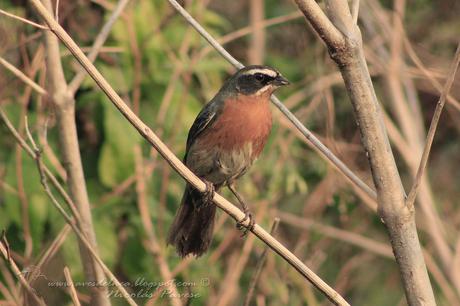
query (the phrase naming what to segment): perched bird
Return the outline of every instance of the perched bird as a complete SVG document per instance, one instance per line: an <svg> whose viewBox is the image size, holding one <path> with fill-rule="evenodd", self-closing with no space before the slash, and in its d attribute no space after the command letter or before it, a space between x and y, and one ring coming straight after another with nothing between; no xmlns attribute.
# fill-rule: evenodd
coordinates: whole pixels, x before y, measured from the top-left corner
<svg viewBox="0 0 460 306"><path fill-rule="evenodd" d="M208 248L212 239L216 207L212 202L214 190L218 190L226 185L237 198L245 213L245 219L250 218L250 227L254 223L246 205L241 197L234 188L234 182L246 172L262 151L271 130L272 120L269 106L270 96L278 87L289 84L288 80L281 75L277 70L267 66L254 65L242 68L226 81L214 98L201 110L189 131L184 162L196 175L206 182L207 189L204 193L187 184L181 203L169 232L168 243L175 246L177 253L183 257L192 254L200 257Z"/></svg>

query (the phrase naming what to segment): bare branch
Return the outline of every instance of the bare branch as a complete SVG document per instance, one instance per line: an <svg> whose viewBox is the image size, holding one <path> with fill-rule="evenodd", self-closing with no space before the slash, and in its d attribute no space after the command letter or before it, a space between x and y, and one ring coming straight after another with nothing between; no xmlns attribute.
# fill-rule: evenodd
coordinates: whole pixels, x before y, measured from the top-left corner
<svg viewBox="0 0 460 306"><path fill-rule="evenodd" d="M295 11L288 14L275 17L268 19L262 21L262 27L268 27L276 25L292 20L302 17L303 15L300 11ZM251 26L247 26L234 31L222 36L217 38L217 42L222 45L224 45L232 41L251 33ZM199 58L202 58L208 54L214 48L210 45L207 45L200 51Z"/></svg>
<svg viewBox="0 0 460 306"><path fill-rule="evenodd" d="M20 79L25 83L30 86L37 92L42 95L44 95L47 93L46 90L39 85L27 76L20 70L7 61L2 57L0 55L0 64L2 64L5 68L9 70Z"/></svg>
<svg viewBox="0 0 460 306"><path fill-rule="evenodd" d="M385 14L383 8L379 5L378 0L370 0L363 4L361 17L362 23L371 41L381 37L385 39L388 43L383 42L375 47L379 57L371 61L382 65L384 84L386 88L387 95L392 103L387 105L393 107L393 113L398 121L401 133L397 129L393 122L387 117L385 122L391 139L415 177L420 162L413 157L422 155L426 134L420 106L414 86L413 80L405 71L409 70L404 60L404 54L401 49L401 39L405 40L406 47L408 54L421 71L426 70L413 52L412 48L407 38L402 21L404 14L404 1L398 0L394 2L394 10L390 13ZM419 193L417 197L424 222L422 227L431 238L438 256L447 274L451 274L452 268L452 252L446 237L446 223L442 221L437 212L428 178L424 176L421 182ZM436 81L431 72L426 71L426 76ZM433 83L436 88L442 91L442 86L438 82L438 87ZM453 281L457 288L459 282Z"/></svg>
<svg viewBox="0 0 460 306"><path fill-rule="evenodd" d="M90 243L77 226L79 223L79 215L72 200L67 193L54 176L45 166L41 158L41 152L38 147L31 148L19 134L10 121L2 109L0 107L0 116L8 129L16 140L28 154L32 158L36 161L40 176L40 179L45 191L55 207L64 218L66 222L70 225L72 229L97 263L102 269L117 288L127 300L130 305L137 305L131 298L124 288L103 262ZM47 181L47 177L58 191L67 204L71 209L73 214L73 218L68 214L53 195ZM29 130L26 130L32 144L35 145L35 142L32 137ZM40 260L40 265L43 263Z"/></svg>
<svg viewBox="0 0 460 306"><path fill-rule="evenodd" d="M136 184L137 202L142 224L148 241L147 243L147 249L153 256L159 268L162 277L165 284L165 288L171 292L171 294L167 296L171 299L171 305L176 306L180 306L182 305L179 292L175 284L172 280L174 279L171 273L170 269L159 244L155 233L148 206L145 177L145 167L142 155L142 151L140 145L136 145L134 149L135 160Z"/></svg>
<svg viewBox="0 0 460 306"><path fill-rule="evenodd" d="M306 18L319 35L325 41L328 46L340 46L344 44L344 37L336 27L329 19L324 13L317 3L313 0L294 0Z"/></svg>
<svg viewBox="0 0 460 306"><path fill-rule="evenodd" d="M88 56L91 62L94 62L109 34L114 24L123 11L127 4L128 4L129 0L120 0L106 23L101 29L94 42L91 50ZM70 92L71 92L73 96L80 86L86 75L85 71L81 66L77 73L71 82L70 82L68 87Z"/></svg>
<svg viewBox="0 0 460 306"><path fill-rule="evenodd" d="M202 181L181 162L157 136L154 132L137 117L94 66L60 25L55 22L55 21L39 0L30 0L30 2L44 19L51 29L67 47L86 70L111 101L125 117L137 130L164 158L176 172L177 172L193 186L203 192L206 188L206 184ZM303 276L307 279L317 288L332 302L337 305L349 305L342 297L322 280L291 252L256 223L252 232L282 257ZM220 195L216 193L213 200L219 207L236 220L239 221L244 219L244 213L239 209ZM248 225L248 219L243 224Z"/></svg>
<svg viewBox="0 0 460 306"><path fill-rule="evenodd" d="M66 266L65 265L64 272L64 273L66 281L67 286L68 286L72 301L75 306L81 306L80 302L79 302L77 293L73 282L69 268ZM57 10L56 13L57 15Z"/></svg>
<svg viewBox="0 0 460 306"><path fill-rule="evenodd" d="M10 266L14 273L20 281L21 285L25 288L28 293L34 300L38 305L42 306L46 306L46 305L42 298L38 296L34 289L33 289L24 277L23 273L21 271L18 267L14 260L10 257L9 247L3 232L2 237L0 237L0 253L1 251L3 257Z"/></svg>
<svg viewBox="0 0 460 306"><path fill-rule="evenodd" d="M61 153L68 176L67 182L70 194L73 200L76 204L80 217L79 227L91 244L97 254L97 247L96 236L93 225L92 216L79 147L75 114L75 100L68 88L63 69L59 49L59 41L50 30L45 33L46 40L47 64L47 71L50 88L50 95L55 106ZM103 272L95 260L79 240L79 247L85 276L88 281L93 281L99 283L104 282L104 276ZM100 306L107 306L111 304L108 295L108 288L104 286L102 287L90 287L89 290L91 294L91 303ZM48 13L51 19L57 24L52 15L53 10L51 0L45 0L43 6Z"/></svg>
<svg viewBox="0 0 460 306"><path fill-rule="evenodd" d="M265 29L262 23L264 19L264 0L251 0L250 3L250 19L252 34L248 51L248 59L250 64L263 64L265 55L265 50L266 36Z"/></svg>
<svg viewBox="0 0 460 306"><path fill-rule="evenodd" d="M66 203L68 203L70 208L78 223L80 218L78 211L72 201L58 181L57 179L48 168L44 165L44 172L53 185L60 193L63 197ZM4 112L2 108L0 108L0 116L4 123L18 143L26 152L31 158L35 158L35 153L22 138L11 123Z"/></svg>
<svg viewBox="0 0 460 306"><path fill-rule="evenodd" d="M276 211L276 214L279 215L283 223L298 227L308 231L316 231L328 237L342 241L354 245L372 253L387 258L394 259L394 257L390 247L384 243L378 242L373 239L362 236L357 234L319 223L318 223L306 218L299 217L293 214L280 211Z"/></svg>
<svg viewBox="0 0 460 306"><path fill-rule="evenodd" d="M352 0L352 6L351 10L354 25L355 23L356 25L358 20L359 14L359 12L360 0Z"/></svg>
<svg viewBox="0 0 460 306"><path fill-rule="evenodd" d="M413 209L405 205L405 194L383 122L379 105L368 69L364 55L360 30L353 21L346 1L340 0L326 0L326 8L333 23L346 36L344 43L335 45L323 38L327 45L331 57L337 64L342 74L348 94L352 103L357 123L361 133L361 139L367 155L372 172L373 180L376 187L378 198L378 211L388 231L393 250L402 278L407 300L410 305L436 305L417 233ZM312 12L302 10L309 21ZM298 3L307 3L307 0L297 0Z"/></svg>
<svg viewBox="0 0 460 306"><path fill-rule="evenodd" d="M440 93L442 93L442 85L438 81L434 75L425 67L420 59L415 52L406 34L405 33L404 41L404 45L407 52L409 56L413 62L422 73L432 84L435 89ZM460 102L451 95L448 95L447 98L448 102L453 106L460 112Z"/></svg>
<svg viewBox="0 0 460 306"><path fill-rule="evenodd" d="M430 126L427 136L426 143L422 155L418 170L414 180L414 182L410 192L406 200L406 205L412 207L416 197L418 189L420 185L424 171L426 167L432 145L436 131L442 112L444 106L448 95L454 81L455 77L460 61L460 43L459 43L455 54L454 59L452 64L444 87L436 107Z"/></svg>
<svg viewBox="0 0 460 306"><path fill-rule="evenodd" d="M268 247L264 248L264 249L257 262L256 272L254 274L251 280L251 282L249 286L248 293L247 293L244 305L249 306L255 289L256 285L257 284L264 266L266 259L268 251ZM270 230L270 235L274 235L277 229L280 222L280 218L275 218Z"/></svg>
<svg viewBox="0 0 460 306"><path fill-rule="evenodd" d="M109 278L115 285L120 292L125 298L131 306L137 306L137 305L121 284L100 258L92 244L90 240L87 238L85 233L78 228L74 218L73 218L68 214L57 200L49 187L47 182L44 165L41 156L41 151L37 146L28 128L26 128L27 133L29 140L32 144L32 149L34 153L34 158L36 162L40 177L41 183L46 193L52 202L55 207L64 218L66 222L70 225L75 233L94 259L99 265ZM98 285L104 284L103 280L102 282L98 282Z"/></svg>
<svg viewBox="0 0 460 306"><path fill-rule="evenodd" d="M24 18L10 13L1 9L0 10L0 14L6 15L7 16L25 23L44 30L49 30L49 28L45 26L39 24Z"/></svg>

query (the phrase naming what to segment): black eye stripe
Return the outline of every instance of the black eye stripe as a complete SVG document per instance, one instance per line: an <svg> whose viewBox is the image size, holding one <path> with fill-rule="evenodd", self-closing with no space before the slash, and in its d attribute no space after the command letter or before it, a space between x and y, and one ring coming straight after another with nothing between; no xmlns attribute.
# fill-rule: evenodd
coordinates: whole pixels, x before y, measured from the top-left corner
<svg viewBox="0 0 460 306"><path fill-rule="evenodd" d="M259 81L263 82L265 84L274 79L274 77L273 76L261 73L256 73L255 75L254 73L254 78Z"/></svg>
<svg viewBox="0 0 460 306"><path fill-rule="evenodd" d="M253 76L258 80L262 80L266 77L264 75L260 73L257 73Z"/></svg>
<svg viewBox="0 0 460 306"><path fill-rule="evenodd" d="M235 83L237 90L241 93L247 95L253 94L270 84L277 76L270 71L266 73L262 71L254 71L253 73L247 72L236 76Z"/></svg>

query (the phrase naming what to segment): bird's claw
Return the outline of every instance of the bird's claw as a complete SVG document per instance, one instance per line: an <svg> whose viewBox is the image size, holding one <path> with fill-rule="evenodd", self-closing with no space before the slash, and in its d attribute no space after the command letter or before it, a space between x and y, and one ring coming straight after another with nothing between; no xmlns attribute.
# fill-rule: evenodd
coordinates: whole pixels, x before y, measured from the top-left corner
<svg viewBox="0 0 460 306"><path fill-rule="evenodd" d="M252 213L248 211L244 211L245 215L243 219L239 221L238 221L236 225L237 229L242 231L242 233L241 237L242 237L246 236L248 232L253 230L255 223L254 217L253 217ZM249 223L248 225L244 225L244 224L249 218Z"/></svg>
<svg viewBox="0 0 460 306"><path fill-rule="evenodd" d="M206 188L204 192L202 192L204 203L208 204L212 203L214 197L215 191L215 187L211 182L204 180L205 185L206 183Z"/></svg>

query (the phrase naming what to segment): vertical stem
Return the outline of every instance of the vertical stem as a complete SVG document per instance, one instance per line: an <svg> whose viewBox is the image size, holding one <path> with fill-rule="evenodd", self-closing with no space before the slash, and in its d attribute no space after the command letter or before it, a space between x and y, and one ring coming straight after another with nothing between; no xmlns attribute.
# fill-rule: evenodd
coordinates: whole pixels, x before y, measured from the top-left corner
<svg viewBox="0 0 460 306"><path fill-rule="evenodd" d="M347 3L341 0L326 0L326 7L329 17L344 35L344 44L328 44L330 55L337 64L341 72L349 96L354 109L356 120L360 130L362 142L368 158L377 194L378 211L387 229L394 254L399 267L407 299L409 305L436 305L433 292L428 275L416 228L413 206L407 206L405 200L406 196L389 142L378 102L369 73L363 50L361 33L357 25L353 23Z"/></svg>
<svg viewBox="0 0 460 306"><path fill-rule="evenodd" d="M250 45L249 49L248 60L250 64L263 64L265 55L265 29L262 23L264 19L264 0L253 0L249 2L250 8L250 19L252 34Z"/></svg>
<svg viewBox="0 0 460 306"><path fill-rule="evenodd" d="M435 305L435 302L418 237L415 222L414 211L405 205L405 195L387 136L382 121L378 104L367 69L361 46L353 50L348 61L339 65L349 94L352 102L361 133L362 141L370 162L372 173L378 196L378 209L388 231L396 260L399 266L402 277L407 299L410 305ZM355 86L360 83L365 86Z"/></svg>
<svg viewBox="0 0 460 306"><path fill-rule="evenodd" d="M81 230L87 238L94 249L97 250L96 238L92 221L91 210L88 197L80 153L75 118L75 101L71 93L68 88L65 78L60 57L58 41L56 37L51 31L47 31L46 34L47 69L50 82L51 95L56 111L61 153L68 176L68 187L72 198L76 204L78 210L81 217ZM92 282L103 283L104 279L104 275L102 270L86 248L83 243L79 242L80 246L80 252L86 280ZM89 288L91 292L91 305L98 305L107 306L111 304L107 294L107 288L103 286L93 286ZM45 0L44 3L48 10L52 12L51 0Z"/></svg>

